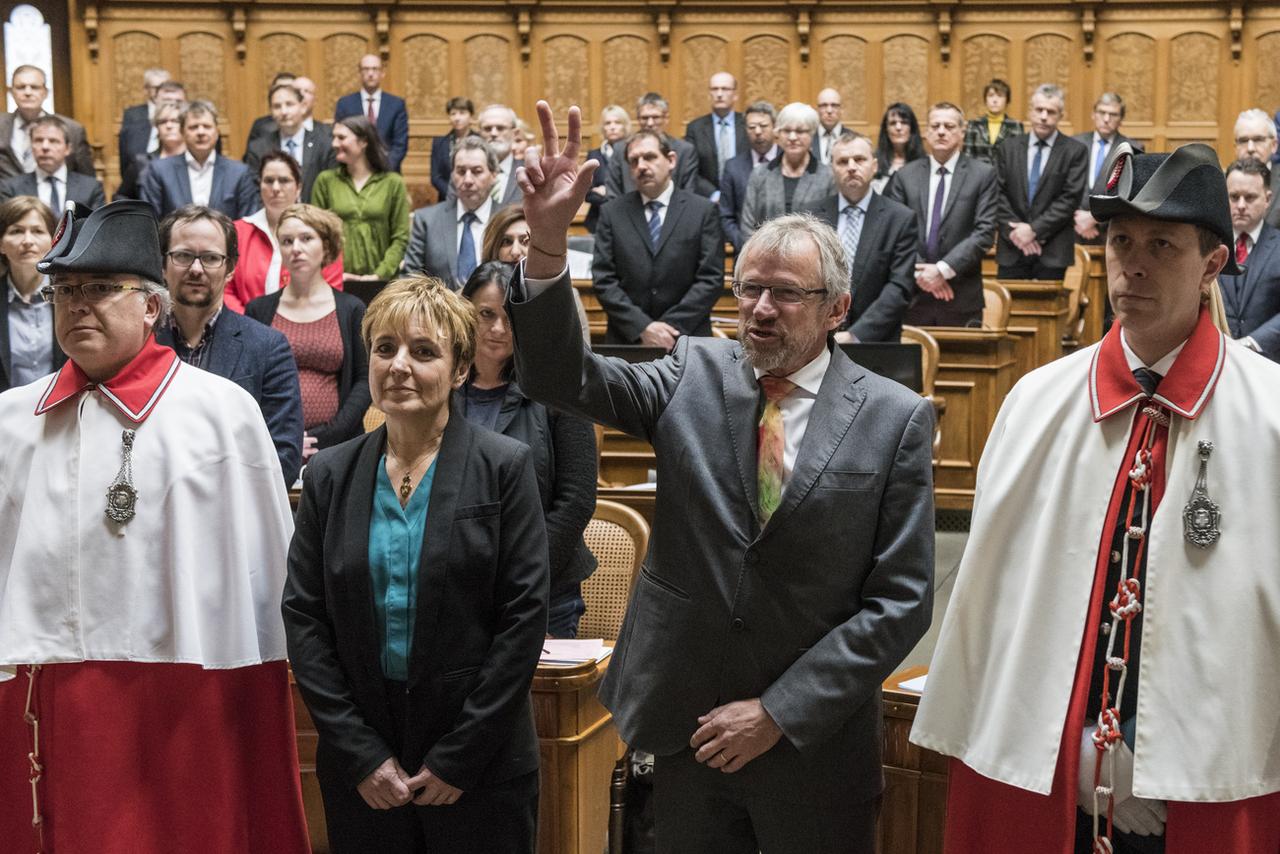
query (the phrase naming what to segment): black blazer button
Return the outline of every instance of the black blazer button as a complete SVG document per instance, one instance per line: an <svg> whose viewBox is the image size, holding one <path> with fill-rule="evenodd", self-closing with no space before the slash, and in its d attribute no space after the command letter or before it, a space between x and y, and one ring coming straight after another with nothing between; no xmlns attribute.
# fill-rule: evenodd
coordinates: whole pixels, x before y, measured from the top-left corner
<svg viewBox="0 0 1280 854"><path fill-rule="evenodd" d="M732 622L731 626L733 631L741 631L744 629L745 625L744 621L740 618L735 618Z"/></svg>

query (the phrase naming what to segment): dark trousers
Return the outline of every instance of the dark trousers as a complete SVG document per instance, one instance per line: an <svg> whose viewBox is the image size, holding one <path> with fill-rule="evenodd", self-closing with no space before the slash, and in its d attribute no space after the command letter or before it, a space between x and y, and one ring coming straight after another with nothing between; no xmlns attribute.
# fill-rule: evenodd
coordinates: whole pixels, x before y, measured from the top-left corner
<svg viewBox="0 0 1280 854"><path fill-rule="evenodd" d="M1114 854L1162 854L1165 850L1165 836L1142 836L1124 833L1117 830L1111 836ZM1093 834L1092 825L1092 817L1077 809L1076 838L1074 851L1078 854L1091 854ZM1105 819L1101 825L1105 830Z"/></svg>
<svg viewBox="0 0 1280 854"><path fill-rule="evenodd" d="M921 295L916 298L905 314L903 322L907 325L920 326L976 327L981 326L982 316L982 309L957 309L952 301L948 302Z"/></svg>
<svg viewBox="0 0 1280 854"><path fill-rule="evenodd" d="M1021 280L1029 279L1042 280L1060 280L1064 278L1066 267L1046 266L1038 256L1027 256L1012 265L999 265L997 271L997 278Z"/></svg>
<svg viewBox="0 0 1280 854"><path fill-rule="evenodd" d="M654 816L657 854L859 854L874 854L880 797L861 802L841 802L829 796L815 798L803 780L788 788L783 781L763 792L739 773L727 774L697 763L690 748L676 754L654 758Z"/></svg>
<svg viewBox="0 0 1280 854"><path fill-rule="evenodd" d="M587 608L581 593L581 583L576 583L551 591L549 599L547 633L554 638L576 639L579 621Z"/></svg>
<svg viewBox="0 0 1280 854"><path fill-rule="evenodd" d="M540 777L537 770L490 786L466 792L451 806L418 806L411 803L391 810L375 810L367 805L356 789L323 766L323 744L317 757L317 773L325 809L328 838L332 854L367 854L374 851L390 854L534 854ZM388 701L397 743L402 743L406 724L404 710L405 684L386 679ZM401 764L410 776L420 769L420 759L410 767L402 757Z"/></svg>

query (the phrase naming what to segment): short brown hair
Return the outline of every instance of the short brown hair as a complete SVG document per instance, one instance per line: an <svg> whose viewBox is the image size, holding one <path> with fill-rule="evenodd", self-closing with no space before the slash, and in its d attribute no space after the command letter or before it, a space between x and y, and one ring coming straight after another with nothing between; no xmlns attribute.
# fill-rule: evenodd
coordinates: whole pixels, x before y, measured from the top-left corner
<svg viewBox="0 0 1280 854"><path fill-rule="evenodd" d="M1007 82L999 78L992 78L986 85L983 90L983 95L984 99L989 92L994 91L1003 96L1007 103L1011 98L1011 88Z"/></svg>
<svg viewBox="0 0 1280 854"><path fill-rule="evenodd" d="M277 236L281 225L288 219L293 218L298 220L315 231L321 240L324 249L323 264L327 266L337 259L343 252L343 221L331 211L308 204L300 203L291 205L283 210L278 220L276 228Z"/></svg>
<svg viewBox="0 0 1280 854"><path fill-rule="evenodd" d="M380 291L369 304L360 330L367 350L371 350L374 335L385 327L404 332L414 320L423 321L435 330L436 334L449 343L455 373L461 368L469 368L474 360L477 322L475 309L470 302L453 291L441 279L424 276L412 276L393 281Z"/></svg>
<svg viewBox="0 0 1280 854"><path fill-rule="evenodd" d="M11 226L24 218L33 211L39 213L44 220L50 234L54 233L57 223L57 218L50 208L34 196L15 196L0 204L0 236Z"/></svg>

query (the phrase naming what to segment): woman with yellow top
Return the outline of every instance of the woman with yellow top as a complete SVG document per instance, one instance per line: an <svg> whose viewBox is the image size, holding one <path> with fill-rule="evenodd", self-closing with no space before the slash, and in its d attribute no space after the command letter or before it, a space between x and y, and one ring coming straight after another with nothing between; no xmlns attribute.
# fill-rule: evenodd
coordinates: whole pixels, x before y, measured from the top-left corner
<svg viewBox="0 0 1280 854"><path fill-rule="evenodd" d="M343 222L344 268L346 281L366 281L389 280L397 275L409 239L411 207L403 178L390 168L386 153L375 129L364 116L352 116L335 122L332 133L332 146L340 166L318 174L312 192L312 205L335 212Z"/></svg>
<svg viewBox="0 0 1280 854"><path fill-rule="evenodd" d="M1011 136L1023 135L1024 129L1020 122L1008 116L1006 111L1011 95L1010 85L1002 79L994 78L985 86L983 95L987 111L985 115L970 119L967 124L964 145L964 154L991 162L993 150L998 143Z"/></svg>

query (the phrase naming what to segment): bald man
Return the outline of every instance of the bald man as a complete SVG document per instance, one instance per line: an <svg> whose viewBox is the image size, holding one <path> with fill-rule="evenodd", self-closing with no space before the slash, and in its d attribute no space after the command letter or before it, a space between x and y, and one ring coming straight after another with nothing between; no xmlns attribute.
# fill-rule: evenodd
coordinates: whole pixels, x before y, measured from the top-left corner
<svg viewBox="0 0 1280 854"><path fill-rule="evenodd" d="M738 100L738 84L736 78L727 71L719 71L711 76L709 83L710 112L694 119L687 125L685 139L694 145L698 155L699 173L697 181L697 192L715 201L719 200L719 186L726 164L738 154L747 150L749 143L742 113L736 111Z"/></svg>
<svg viewBox="0 0 1280 854"><path fill-rule="evenodd" d="M387 67L378 55L368 54L361 58L359 65L361 89L340 98L335 105L334 122L350 116L363 115L374 124L387 151L392 170L398 172L407 152L409 122L404 99L381 90Z"/></svg>

